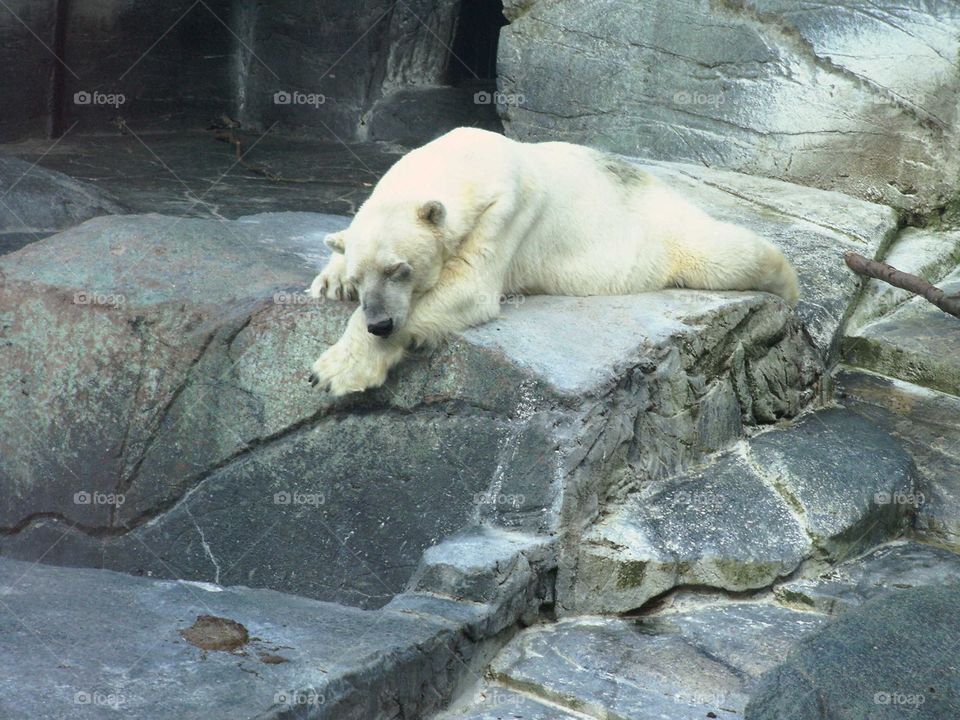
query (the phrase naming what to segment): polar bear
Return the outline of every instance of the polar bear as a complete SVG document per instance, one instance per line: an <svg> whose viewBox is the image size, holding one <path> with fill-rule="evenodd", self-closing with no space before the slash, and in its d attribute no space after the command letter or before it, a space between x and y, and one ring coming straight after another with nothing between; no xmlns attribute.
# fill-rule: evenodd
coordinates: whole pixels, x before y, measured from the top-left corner
<svg viewBox="0 0 960 720"><path fill-rule="evenodd" d="M744 228L715 220L647 173L616 157L582 146L562 142L520 143L493 132L461 127L404 156L385 174L346 230L325 237L334 254L308 290L310 296L360 301L341 338L314 363L309 380L338 396L380 386L410 347L432 343L446 335L497 317L501 297L512 294L619 295L676 287L720 290L759 290L774 293L793 306L799 297L796 273L778 248Z"/></svg>

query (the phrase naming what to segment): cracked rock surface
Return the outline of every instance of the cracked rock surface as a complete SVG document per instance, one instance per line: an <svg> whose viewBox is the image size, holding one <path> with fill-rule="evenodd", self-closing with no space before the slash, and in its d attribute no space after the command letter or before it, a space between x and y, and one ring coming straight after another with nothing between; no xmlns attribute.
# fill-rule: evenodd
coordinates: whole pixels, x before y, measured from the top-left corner
<svg viewBox="0 0 960 720"><path fill-rule="evenodd" d="M527 0L508 3L506 13L511 22L502 33L499 48L500 91L521 98L501 108L507 134L520 139L584 142L627 154L691 162L837 190L907 210L925 212L947 202L957 191L958 158L940 149L956 145L960 124L957 114L960 78L956 62L960 13L955 3L924 0L826 3L809 0L660 0L640 3L624 0L606 3L602 12L578 0Z"/></svg>
<svg viewBox="0 0 960 720"><path fill-rule="evenodd" d="M798 317L764 294L672 291L617 298L522 298L498 319L402 365L382 389L335 402L303 381L311 361L338 337L352 306L307 300L301 292L327 257L322 235L347 223L343 217L300 213L266 213L230 221L145 215L97 218L0 260L0 357L12 380L0 390L0 418L17 433L0 438L0 483L9 490L0 506L0 552L6 556L204 581L265 587L370 609L385 605L407 585L425 549L479 523L532 534L578 531L593 521L605 501L732 445L748 427L794 416L819 395L822 370L845 303L854 286L822 284L812 263L803 280L808 303ZM782 184L674 165L655 169L720 216L739 215L791 252L829 264L840 242L879 248L893 225L886 209L826 192L797 189L863 223L844 231L821 215L800 212Z"/></svg>

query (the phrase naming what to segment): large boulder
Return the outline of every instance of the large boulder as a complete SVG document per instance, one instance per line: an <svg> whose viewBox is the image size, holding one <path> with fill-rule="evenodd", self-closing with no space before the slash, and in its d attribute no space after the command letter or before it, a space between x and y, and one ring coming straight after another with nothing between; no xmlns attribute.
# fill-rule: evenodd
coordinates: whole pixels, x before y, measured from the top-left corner
<svg viewBox="0 0 960 720"><path fill-rule="evenodd" d="M302 291L327 255L321 236L347 223L345 218L283 212L228 221L142 216L99 218L3 258L0 298L0 359L11 378L0 390L0 462L2 553L9 556L224 583L245 583L366 607L382 606L405 587L426 548L464 529L486 523L525 533L574 533L594 520L609 494L671 473L736 441L748 426L794 416L818 396L823 358L798 317L776 298L760 293L714 293L674 290L628 297L508 299L501 318L403 364L382 389L336 401L305 383L311 361L338 337L353 307L345 304L307 301ZM814 254L833 255L837 233L769 208L791 205L785 187L743 186L764 198L763 220ZM881 242L886 220L873 206L824 194L822 199L867 220L866 242ZM415 587L456 594L449 570L429 571L430 558ZM735 213L733 192L706 188L725 202L717 211ZM836 312L815 335L829 339L841 318ZM744 201L739 212L749 224L761 210ZM830 288L838 299L854 289Z"/></svg>
<svg viewBox="0 0 960 720"><path fill-rule="evenodd" d="M956 671L960 655L960 628L954 620L960 607L960 587L953 585L909 589L879 597L841 616L838 620L805 637L780 665L764 676L746 708L745 720L780 720L787 717L803 720L898 720L905 718L937 720L960 715L960 674Z"/></svg>
<svg viewBox="0 0 960 720"><path fill-rule="evenodd" d="M116 201L100 190L61 173L49 170L10 156L0 155L0 256L98 215L123 213L123 209Z"/></svg>
<svg viewBox="0 0 960 720"><path fill-rule="evenodd" d="M922 0L826 3L809 0L750 0L743 2L700 0L614 0L599 8L579 0L515 0L505 4L511 24L502 31L499 53L499 79L506 102L501 106L507 134L520 139L585 142L628 154L700 163L842 191L910 211L925 212L947 203L956 194L959 159L942 148L955 146L960 136L960 74L956 65L960 11L955 3Z"/></svg>

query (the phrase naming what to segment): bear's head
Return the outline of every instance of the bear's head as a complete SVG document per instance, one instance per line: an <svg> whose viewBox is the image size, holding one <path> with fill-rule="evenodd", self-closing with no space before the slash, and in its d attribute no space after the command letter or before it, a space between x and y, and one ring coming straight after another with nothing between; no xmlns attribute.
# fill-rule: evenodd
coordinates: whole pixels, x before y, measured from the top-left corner
<svg viewBox="0 0 960 720"><path fill-rule="evenodd" d="M364 205L346 230L328 235L324 241L333 251L346 255L346 279L357 288L369 332L380 337L386 337L401 330L408 320L411 308L417 297L428 291L437 284L448 251L447 212L443 202L433 200L412 204L406 202L387 205L376 203L375 207Z"/></svg>

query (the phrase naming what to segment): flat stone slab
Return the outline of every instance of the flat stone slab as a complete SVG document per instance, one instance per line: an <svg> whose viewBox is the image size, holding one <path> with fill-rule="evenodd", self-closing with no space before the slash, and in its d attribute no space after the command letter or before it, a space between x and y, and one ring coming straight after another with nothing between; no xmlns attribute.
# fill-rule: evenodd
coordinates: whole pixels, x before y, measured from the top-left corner
<svg viewBox="0 0 960 720"><path fill-rule="evenodd" d="M510 642L491 664L490 673L503 685L591 717L610 718L691 720L742 712L755 679L774 666L800 638L821 626L823 617L758 603L741 603L642 618L635 622L617 619L583 618L527 630Z"/></svg>
<svg viewBox="0 0 960 720"><path fill-rule="evenodd" d="M918 469L915 493L890 500L907 504L916 515L916 533L927 541L960 552L960 398L895 379L844 367L836 376L838 387L848 408L888 428L912 456Z"/></svg>
<svg viewBox="0 0 960 720"><path fill-rule="evenodd" d="M461 709L451 710L437 715L434 720L582 720L588 716L563 709L556 704L538 701L529 696L498 685L485 684L484 689L479 693L477 701Z"/></svg>
<svg viewBox="0 0 960 720"><path fill-rule="evenodd" d="M830 614L841 614L857 607L873 598L916 587L928 587L946 585L960 585L960 556L950 551L910 541L901 541L882 546L859 558L837 565L816 578L792 580L775 587L775 595L784 603L792 607L811 609Z"/></svg>
<svg viewBox="0 0 960 720"><path fill-rule="evenodd" d="M911 509L890 499L913 492L914 466L911 457L881 428L850 411L828 409L804 417L794 426L762 433L705 468L647 485L589 530L581 542L570 595L558 598L562 607L573 612L622 612L639 608L656 596L680 585L708 586L736 591L766 587L810 557L842 557L862 552L883 539L898 535L908 521Z"/></svg>
<svg viewBox="0 0 960 720"><path fill-rule="evenodd" d="M195 716L199 707L209 720L247 718L267 720L298 716L359 720L397 712L416 718L441 708L467 671L464 660L472 651L459 626L436 617L391 610L365 611L264 590L142 578L101 570L58 568L0 558L0 651L6 662L0 678L0 713L5 717L171 720ZM202 615L226 621L226 632L183 635Z"/></svg>
<svg viewBox="0 0 960 720"><path fill-rule="evenodd" d="M745 720L827 720L833 718L869 718L873 720L899 720L912 717L927 720L956 717L960 712L960 626L955 622L960 603L957 584L907 589L878 597L806 636L778 667L770 671L760 681L744 713Z"/></svg>
<svg viewBox="0 0 960 720"><path fill-rule="evenodd" d="M845 363L954 395L960 395L960 319L948 314L921 298L915 297L890 313L846 335L842 344L842 355ZM936 284L948 294L960 293L960 267Z"/></svg>

